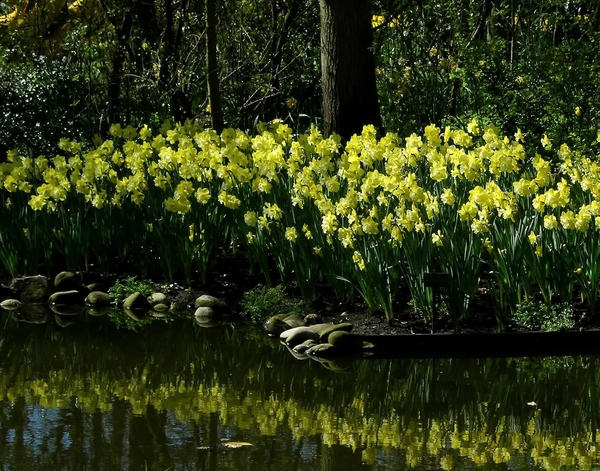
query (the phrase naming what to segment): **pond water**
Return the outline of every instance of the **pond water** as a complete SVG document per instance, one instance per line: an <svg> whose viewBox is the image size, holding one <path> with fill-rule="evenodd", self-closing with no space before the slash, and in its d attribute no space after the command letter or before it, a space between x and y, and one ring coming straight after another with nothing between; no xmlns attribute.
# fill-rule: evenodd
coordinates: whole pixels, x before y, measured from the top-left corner
<svg viewBox="0 0 600 471"><path fill-rule="evenodd" d="M600 469L600 356L567 357L452 359L363 359L321 363L294 359L283 347L256 329L235 324L203 329L192 321L152 324L137 332L116 329L107 319L82 316L36 324L20 323L12 314L1 313L0 321L0 461L3 469L268 470L450 470Z"/></svg>

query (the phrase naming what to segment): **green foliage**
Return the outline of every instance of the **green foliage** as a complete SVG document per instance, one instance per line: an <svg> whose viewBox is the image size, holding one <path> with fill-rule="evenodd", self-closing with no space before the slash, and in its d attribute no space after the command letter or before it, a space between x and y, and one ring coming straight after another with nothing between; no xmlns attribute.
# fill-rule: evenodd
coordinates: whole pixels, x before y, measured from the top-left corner
<svg viewBox="0 0 600 471"><path fill-rule="evenodd" d="M537 302L532 299L528 299L518 305L513 317L514 321L520 326L532 330L557 331L571 329L575 326L575 317L572 304L567 302L563 302L555 305L548 305L542 302Z"/></svg>
<svg viewBox="0 0 600 471"><path fill-rule="evenodd" d="M84 93L81 85L72 78L76 75L71 64L65 61L51 59L41 55L33 55L28 63L16 63L9 59L10 50L4 49L0 43L0 161L4 160L4 155L8 149L17 147L24 151L29 150L36 153L51 153L57 150L56 145L61 137L78 138L85 127L83 120L83 104L80 99Z"/></svg>
<svg viewBox="0 0 600 471"><path fill-rule="evenodd" d="M373 0L373 13L383 18L374 27L374 50L382 117L386 128L406 136L432 122L460 126L476 115L482 122L499 124L506 135L527 128L531 143L547 133L550 138L584 148L593 143L600 114L600 84L596 79L600 69L598 11L593 1L576 0L568 2L540 1L491 2L478 0L406 2ZM112 122L157 124L167 118L195 118L206 124L210 121L203 70L204 2L174 2L170 12L158 1L128 4L111 0L101 3L91 0L89 10L56 17L57 8L20 11L24 21L0 26L0 160L7 149L20 145L36 153L54 148L59 137L105 133ZM319 10L314 3L301 1L234 0L219 3L217 35L220 85L226 125L250 130L257 121L281 118L301 130L320 115L320 85ZM20 2L0 2L0 14L9 14ZM35 28L57 27L56 35ZM187 41L179 40L183 30ZM38 6L52 2L39 0Z"/></svg>
<svg viewBox="0 0 600 471"><path fill-rule="evenodd" d="M434 2L375 2L375 12L387 20L375 28L375 48L382 115L385 125L406 136L431 122L461 125L476 115L482 120L500 125L504 134L513 134L519 128L528 130L531 141L537 141L546 132L550 138L581 147L593 142L600 111L599 82L592 78L598 75L600 60L597 44L600 39L597 7L583 0L568 2L486 2L471 0L452 1L443 0Z"/></svg>
<svg viewBox="0 0 600 471"><path fill-rule="evenodd" d="M295 314L302 315L303 313L301 301L295 298L287 296L283 285L278 285L273 287L269 287L259 284L254 288L244 293L241 303L242 310L255 322L262 322L273 315L282 314Z"/></svg>
<svg viewBox="0 0 600 471"><path fill-rule="evenodd" d="M112 300L117 305L121 305L126 298L135 292L139 292L144 296L149 296L153 291L151 284L145 280L138 280L136 276L129 276L129 277L118 279L108 291L108 293Z"/></svg>

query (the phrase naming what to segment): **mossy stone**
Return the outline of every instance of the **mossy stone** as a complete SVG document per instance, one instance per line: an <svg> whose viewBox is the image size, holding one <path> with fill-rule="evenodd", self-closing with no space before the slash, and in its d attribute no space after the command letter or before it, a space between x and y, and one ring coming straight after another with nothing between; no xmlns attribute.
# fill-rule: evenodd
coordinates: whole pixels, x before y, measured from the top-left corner
<svg viewBox="0 0 600 471"><path fill-rule="evenodd" d="M322 323L322 316L317 313L310 313L305 316L303 320L305 325L309 326L316 325L320 323Z"/></svg>
<svg viewBox="0 0 600 471"><path fill-rule="evenodd" d="M298 326L300 327L291 328L281 332L280 336L280 340L285 341L287 340L287 338L294 334L298 331L309 329L310 330L308 327L302 326Z"/></svg>
<svg viewBox="0 0 600 471"><path fill-rule="evenodd" d="M81 286L82 279L80 275L75 274L74 272L68 271L64 271L57 274L54 279L54 289L58 291L67 291L76 289Z"/></svg>
<svg viewBox="0 0 600 471"><path fill-rule="evenodd" d="M142 309L147 310L151 307L150 306L146 298L139 292L135 292L125 299L123 306L125 309L134 310Z"/></svg>
<svg viewBox="0 0 600 471"><path fill-rule="evenodd" d="M0 307L5 310L11 311L16 310L22 306L23 304L22 302L16 299L7 299L1 302L0 303Z"/></svg>
<svg viewBox="0 0 600 471"><path fill-rule="evenodd" d="M170 304L169 312L176 314L179 314L187 311L187 307L185 304L178 302L174 302Z"/></svg>
<svg viewBox="0 0 600 471"><path fill-rule="evenodd" d="M283 320L287 326L288 324L289 328L291 328L298 327L306 325L305 324L302 318L299 316L295 314L290 314L292 315L287 315Z"/></svg>
<svg viewBox="0 0 600 471"><path fill-rule="evenodd" d="M284 331L289 329L291 327L283 321L287 315L280 314L273 316L269 317L264 323L263 327L269 335L279 335Z"/></svg>
<svg viewBox="0 0 600 471"><path fill-rule="evenodd" d="M291 330L295 331L285 339L286 344L292 348L299 344L304 342L307 340L318 340L318 335L308 327L298 327Z"/></svg>
<svg viewBox="0 0 600 471"><path fill-rule="evenodd" d="M330 329L334 324L330 322L326 323L321 323L309 325L307 326L309 327L319 335L320 338L321 334L321 333L327 329Z"/></svg>
<svg viewBox="0 0 600 471"><path fill-rule="evenodd" d="M166 305L168 302L167 296L163 293L159 292L155 292L150 295L147 299L150 305L153 306L160 304Z"/></svg>
<svg viewBox="0 0 600 471"><path fill-rule="evenodd" d="M195 300L194 305L196 308L203 307L208 307L214 310L225 310L227 307L226 303L223 300L210 295L204 295L200 296Z"/></svg>
<svg viewBox="0 0 600 471"><path fill-rule="evenodd" d="M158 312L163 313L169 311L169 305L164 303L158 303L153 306L153 309Z"/></svg>
<svg viewBox="0 0 600 471"><path fill-rule="evenodd" d="M85 303L91 306L100 307L105 306L109 306L111 303L111 299L108 293L101 291L91 291L85 299Z"/></svg>
<svg viewBox="0 0 600 471"><path fill-rule="evenodd" d="M329 334L336 331L344 331L349 332L353 329L353 325L349 323L341 323L339 324L332 324L328 327L320 330L319 335L320 340L323 342L327 341Z"/></svg>
<svg viewBox="0 0 600 471"><path fill-rule="evenodd" d="M328 335L328 343L334 346L341 352L347 353L359 351L362 349L362 340L360 336L341 330L336 331L332 332Z"/></svg>
<svg viewBox="0 0 600 471"><path fill-rule="evenodd" d="M49 281L47 277L39 275L36 276L27 276L13 279L11 283L10 288L15 292L18 299L24 303L37 303L46 302L49 290Z"/></svg>

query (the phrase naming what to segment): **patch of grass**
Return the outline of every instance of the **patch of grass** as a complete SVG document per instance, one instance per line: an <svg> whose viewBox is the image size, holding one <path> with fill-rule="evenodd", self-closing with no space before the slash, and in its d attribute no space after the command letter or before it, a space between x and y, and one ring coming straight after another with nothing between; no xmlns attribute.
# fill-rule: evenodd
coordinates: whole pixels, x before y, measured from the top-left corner
<svg viewBox="0 0 600 471"><path fill-rule="evenodd" d="M280 285L270 288L262 285L258 285L244 294L241 302L241 306L244 312L255 322L259 323L274 315L281 314L292 314L303 315L302 301L286 295L284 286Z"/></svg>
<svg viewBox="0 0 600 471"><path fill-rule="evenodd" d="M146 280L138 280L136 276L130 276L122 279L118 279L108 291L108 293L113 303L120 306L126 298L135 292L139 292L144 296L149 296L153 291L152 285Z"/></svg>
<svg viewBox="0 0 600 471"><path fill-rule="evenodd" d="M557 331L571 329L575 326L575 317L572 304L564 302L550 306L544 303L529 299L517 305L517 309L513 317L514 321L520 326L532 330Z"/></svg>

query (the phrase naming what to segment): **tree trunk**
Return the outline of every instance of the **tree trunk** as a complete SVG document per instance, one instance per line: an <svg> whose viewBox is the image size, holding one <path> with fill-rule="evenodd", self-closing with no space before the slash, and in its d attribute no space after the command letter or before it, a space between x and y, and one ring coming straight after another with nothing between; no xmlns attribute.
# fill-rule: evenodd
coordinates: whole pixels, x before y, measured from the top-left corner
<svg viewBox="0 0 600 471"><path fill-rule="evenodd" d="M216 4L217 0L206 0L206 69L208 98L210 109L212 127L219 133L223 130L223 117L222 113L218 74L216 28L217 19L216 14Z"/></svg>
<svg viewBox="0 0 600 471"><path fill-rule="evenodd" d="M375 78L375 64L371 48L372 42L372 34L370 2L366 0L320 0L321 38L321 55L324 135L336 133L347 139L356 133L360 133L364 125L372 124L380 128L381 122Z"/></svg>
<svg viewBox="0 0 600 471"><path fill-rule="evenodd" d="M120 96L121 92L123 73L123 67L125 60L125 50L127 46L127 41L131 33L132 23L132 14L130 9L127 9L124 20L119 28L115 27L117 37L112 59L112 65L109 77L108 92L108 119L110 124L120 122L122 109Z"/></svg>

